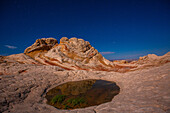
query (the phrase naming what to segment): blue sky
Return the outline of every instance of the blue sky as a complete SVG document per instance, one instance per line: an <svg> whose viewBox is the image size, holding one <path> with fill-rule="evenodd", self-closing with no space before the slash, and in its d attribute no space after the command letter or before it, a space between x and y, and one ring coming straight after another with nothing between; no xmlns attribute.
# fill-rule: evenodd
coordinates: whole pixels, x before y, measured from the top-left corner
<svg viewBox="0 0 170 113"><path fill-rule="evenodd" d="M105 58L110 59L134 59L151 53L159 55L163 55L170 50L170 0L0 0L0 39L1 37L0 46L0 55L8 55L13 54L22 53L26 48L34 43L36 39L46 37L53 37L58 40L62 37L67 37L69 38L74 37L81 38L85 40L90 42L98 51L102 53Z"/></svg>

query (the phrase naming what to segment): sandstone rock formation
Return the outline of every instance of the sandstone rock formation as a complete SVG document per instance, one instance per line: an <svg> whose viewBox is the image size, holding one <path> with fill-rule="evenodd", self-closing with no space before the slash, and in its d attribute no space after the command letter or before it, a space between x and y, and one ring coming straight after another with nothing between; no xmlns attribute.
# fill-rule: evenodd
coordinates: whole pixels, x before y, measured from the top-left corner
<svg viewBox="0 0 170 113"><path fill-rule="evenodd" d="M162 56L158 56L154 54L148 54L147 56L139 57L139 60L132 61L128 63L126 60L116 60L112 62L115 64L117 65L115 66L123 67L122 69L125 71L121 71L123 72L132 71L145 68L156 66L159 66L167 63L170 62L170 52L169 52L167 53L166 54ZM125 69L127 68L126 67L130 69L126 70ZM118 72L122 72L120 71L122 70L118 70Z"/></svg>
<svg viewBox="0 0 170 113"><path fill-rule="evenodd" d="M137 67L131 70L134 70L146 68L155 66L159 66L167 63L170 62L170 52L168 52L168 53L162 56L158 56L154 54L149 54L146 56L140 57L138 61L133 61L128 64L130 65L136 65Z"/></svg>
<svg viewBox="0 0 170 113"><path fill-rule="evenodd" d="M118 64L127 64L129 62L125 60L114 60L113 63Z"/></svg>
<svg viewBox="0 0 170 113"><path fill-rule="evenodd" d="M60 43L58 44L55 43L58 42L53 39L52 44L49 49L49 45L39 44L39 42L44 42L45 39L38 39L33 45L26 49L24 53L27 55L31 56L33 58L43 64L50 65L54 65L59 66L68 70L78 70L76 69L85 70L113 70L113 68L114 64L109 61L102 56L95 48L91 46L89 42L82 39L73 38L69 39L66 37L64 37L60 39Z"/></svg>
<svg viewBox="0 0 170 113"><path fill-rule="evenodd" d="M24 53L29 56L33 58L40 55L42 53L46 52L52 48L53 46L58 44L57 40L53 38L44 38L40 39L37 39L35 43L29 47L25 49Z"/></svg>
<svg viewBox="0 0 170 113"><path fill-rule="evenodd" d="M162 56L158 56L154 54L149 54L146 56L140 57L138 61L136 62L139 64L145 64L156 65L163 64L169 62L170 62L170 52L168 52L168 53Z"/></svg>
<svg viewBox="0 0 170 113"><path fill-rule="evenodd" d="M1 56L0 59L0 75L10 75L24 73L28 71L30 67L44 67L51 68L51 67L56 69L57 70L62 70L60 71L64 70L63 68L56 66L48 66L48 67L45 65L43 65L36 61L30 57L22 53L20 54L16 54L8 56Z"/></svg>
<svg viewBox="0 0 170 113"><path fill-rule="evenodd" d="M9 59L11 62L17 61L15 62L26 64L41 64L30 57L24 54L25 53L21 53L19 54L15 54L8 56L5 57L6 61L7 59L9 63Z"/></svg>
<svg viewBox="0 0 170 113"><path fill-rule="evenodd" d="M24 54L25 53L21 53L19 54L15 54L7 56L0 56L0 64L3 65L7 65L22 64L34 64L39 65L41 64L30 57Z"/></svg>

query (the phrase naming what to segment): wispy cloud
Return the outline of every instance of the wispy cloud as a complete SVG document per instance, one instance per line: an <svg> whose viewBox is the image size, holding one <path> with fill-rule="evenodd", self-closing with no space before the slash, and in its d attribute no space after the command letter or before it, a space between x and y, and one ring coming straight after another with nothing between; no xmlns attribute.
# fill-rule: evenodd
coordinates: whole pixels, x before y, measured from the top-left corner
<svg viewBox="0 0 170 113"><path fill-rule="evenodd" d="M6 47L10 49L16 49L17 47L9 45L3 45Z"/></svg>
<svg viewBox="0 0 170 113"><path fill-rule="evenodd" d="M114 54L116 52L99 52L103 55Z"/></svg>

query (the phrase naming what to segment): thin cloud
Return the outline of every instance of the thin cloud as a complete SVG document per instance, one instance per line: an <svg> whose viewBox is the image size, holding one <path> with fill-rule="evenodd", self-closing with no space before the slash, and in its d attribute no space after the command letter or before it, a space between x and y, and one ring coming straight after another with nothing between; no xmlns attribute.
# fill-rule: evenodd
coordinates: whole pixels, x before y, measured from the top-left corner
<svg viewBox="0 0 170 113"><path fill-rule="evenodd" d="M10 49L16 49L17 47L9 45L3 45L6 47Z"/></svg>
<svg viewBox="0 0 170 113"><path fill-rule="evenodd" d="M99 52L103 55L114 54L116 52Z"/></svg>

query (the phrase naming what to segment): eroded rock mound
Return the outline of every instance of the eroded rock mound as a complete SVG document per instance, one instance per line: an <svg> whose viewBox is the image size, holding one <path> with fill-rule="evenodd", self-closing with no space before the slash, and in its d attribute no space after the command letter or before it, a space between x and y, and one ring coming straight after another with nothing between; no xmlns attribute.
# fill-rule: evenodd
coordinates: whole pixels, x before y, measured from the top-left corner
<svg viewBox="0 0 170 113"><path fill-rule="evenodd" d="M38 60L46 64L55 65L67 68L68 69L73 69L91 70L89 69L96 70L111 70L111 69L113 66L113 64L109 61L104 58L94 47L92 47L88 41L84 41L83 39L73 38L69 39L66 37L64 37L60 39L60 44L59 44L48 51L48 52L41 56L41 61L39 58L35 60Z"/></svg>
<svg viewBox="0 0 170 113"><path fill-rule="evenodd" d="M41 53L46 52L52 48L53 46L58 44L57 40L53 38L44 38L40 39L37 39L35 43L29 47L25 49L24 53L29 56L33 58L35 57Z"/></svg>
<svg viewBox="0 0 170 113"><path fill-rule="evenodd" d="M11 65L15 64L19 64L17 63L22 64L41 64L30 57L24 54L25 53L21 53L19 54L15 54L7 56L0 56L0 65L4 65L13 64Z"/></svg>
<svg viewBox="0 0 170 113"><path fill-rule="evenodd" d="M169 62L170 62L170 52L168 52L168 53L162 56L158 56L154 54L149 54L146 56L140 57L138 61L136 62L139 64L149 64L156 65L163 64Z"/></svg>
<svg viewBox="0 0 170 113"><path fill-rule="evenodd" d="M158 56L154 54L148 54L147 56L139 57L139 59L137 60L129 61L129 62L125 60L116 60L112 62L116 65L114 67L116 71L121 72L136 71L134 70L142 69L155 66L159 66L164 64L170 62L170 52L168 52L168 53L162 56Z"/></svg>

